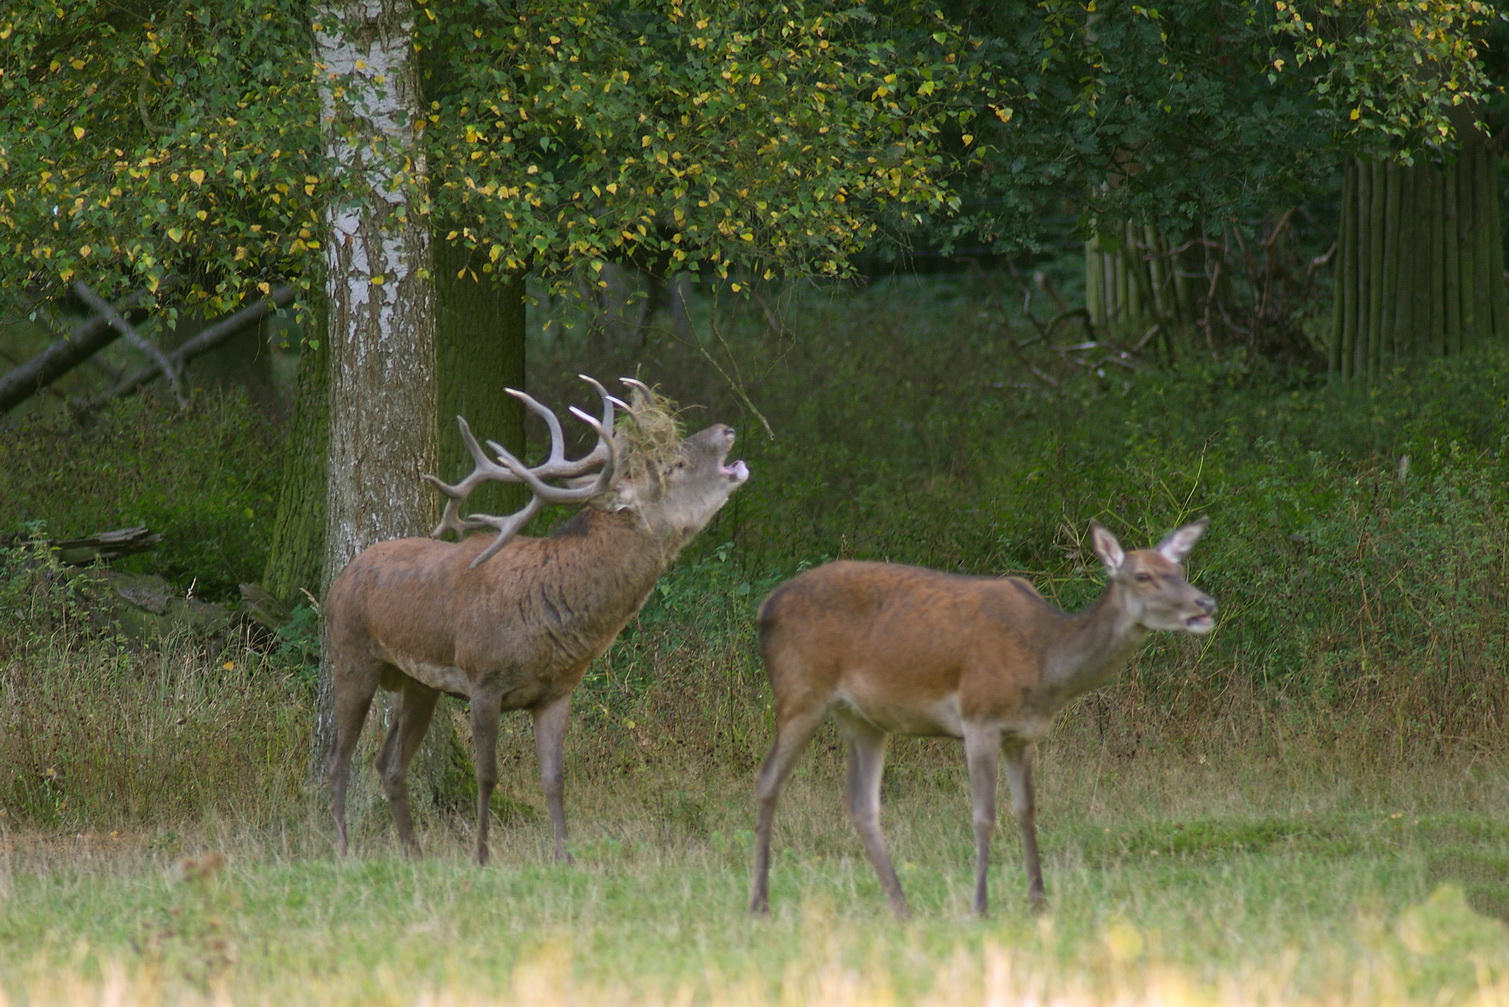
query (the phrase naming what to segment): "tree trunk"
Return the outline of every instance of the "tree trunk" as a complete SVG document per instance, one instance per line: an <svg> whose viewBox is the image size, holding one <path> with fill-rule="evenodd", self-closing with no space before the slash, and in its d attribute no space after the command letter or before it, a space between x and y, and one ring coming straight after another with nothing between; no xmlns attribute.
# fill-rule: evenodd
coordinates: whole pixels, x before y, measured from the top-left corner
<svg viewBox="0 0 1509 1007"><path fill-rule="evenodd" d="M415 148L412 124L420 119L416 68L412 60L413 12L408 0L348 0L319 8L314 17L328 160L340 189L326 212L327 339L330 353L326 523L323 589L364 548L380 540L428 533L439 512L433 493L420 477L437 469L433 279L428 218L421 213L426 182L424 160ZM316 766L321 765L332 741L329 647L323 651L315 745Z"/></svg>
<svg viewBox="0 0 1509 1007"><path fill-rule="evenodd" d="M524 449L524 409L521 402L503 391L506 387L525 388L525 307L523 278L484 270L485 259L462 246L438 240L434 250L436 269L436 349L439 409L439 468L435 474L451 483L472 470L473 462L461 438L455 417L464 416L481 441L495 440L522 457ZM527 496L523 486L491 482L477 488L468 500L469 510L498 514L509 513L525 505Z"/></svg>
<svg viewBox="0 0 1509 1007"><path fill-rule="evenodd" d="M1470 120L1458 124L1459 144L1455 158L1443 163L1419 163L1409 166L1383 161L1354 159L1345 165L1336 274L1335 312L1330 351L1331 372L1371 380L1410 357L1455 355L1492 342L1509 339L1509 305L1505 292L1495 159L1484 136Z"/></svg>
<svg viewBox="0 0 1509 1007"><path fill-rule="evenodd" d="M328 342L319 336L305 341L298 363L295 397L284 451L278 505L262 586L286 605L298 605L305 591L317 598L322 587L327 483L326 473L329 427L328 379L329 371ZM324 311L308 310L304 324L307 332L324 333Z"/></svg>

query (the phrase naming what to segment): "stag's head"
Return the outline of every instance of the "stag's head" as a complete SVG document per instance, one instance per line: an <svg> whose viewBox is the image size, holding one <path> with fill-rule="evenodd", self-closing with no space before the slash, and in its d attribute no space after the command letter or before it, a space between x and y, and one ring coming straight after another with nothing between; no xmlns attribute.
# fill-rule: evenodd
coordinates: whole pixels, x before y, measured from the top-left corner
<svg viewBox="0 0 1509 1007"><path fill-rule="evenodd" d="M1096 522L1091 523L1092 543L1112 582L1121 591L1127 607L1138 624L1150 630L1183 631L1200 636L1213 630L1216 604L1213 598L1188 583L1181 565L1207 527L1208 519L1202 518L1176 530L1155 548L1125 552L1113 534Z"/></svg>
<svg viewBox="0 0 1509 1007"><path fill-rule="evenodd" d="M632 403L616 432L621 474L610 491L593 504L610 511L632 511L645 524L663 535L688 537L697 534L750 474L744 461L727 462L736 434L731 427L718 423L683 439L673 403L637 381L623 379L632 389Z"/></svg>
<svg viewBox="0 0 1509 1007"><path fill-rule="evenodd" d="M726 462L734 440L734 430L720 423L682 440L672 404L635 379L621 379L631 390L632 405L611 396L596 380L582 376L599 393L603 410L601 420L573 406L570 412L597 431L596 446L579 460L566 459L561 424L552 411L522 391L506 389L544 420L551 434L550 456L538 466L529 467L496 442L487 442L497 459L487 457L463 418L458 417L461 432L476 465L471 475L453 485L425 476L451 499L432 535L484 528L498 529L497 539L472 562L474 567L494 555L545 503L583 503L604 511L630 514L674 549L697 533L750 475L744 461ZM489 480L526 484L533 495L523 509L510 515L459 514L462 502L477 485ZM623 410L628 416L615 426L615 409Z"/></svg>

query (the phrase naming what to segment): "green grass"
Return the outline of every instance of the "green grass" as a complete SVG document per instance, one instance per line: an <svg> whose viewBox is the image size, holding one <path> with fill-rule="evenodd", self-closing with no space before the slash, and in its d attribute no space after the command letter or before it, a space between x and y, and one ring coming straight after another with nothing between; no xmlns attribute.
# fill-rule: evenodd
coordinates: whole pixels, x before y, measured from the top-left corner
<svg viewBox="0 0 1509 1007"><path fill-rule="evenodd" d="M1504 904L1509 795L1502 767L1418 766L1385 779L1274 763L1111 762L1050 751L1043 761L1040 804L1052 913L1038 920L1027 915L1014 830L1003 820L993 864L994 918L979 922L970 915L971 844L962 771L947 770L934 746L900 743L884 817L916 918L895 923L838 802L838 761L819 753L790 784L778 823L770 919L746 917L751 812L748 780L704 769L681 783L704 800L701 823L677 821L641 782L574 773L569 794L576 864L553 865L544 823L514 823L496 837L492 867L467 864L464 826L433 821L423 860L397 860L387 825L366 829L355 858L338 862L326 846L322 808L281 827L254 828L223 818L187 836L139 833L87 837L8 835L0 862L0 988L20 998L65 974L85 988L118 970L167 997L221 995L236 1003L506 1002L539 982L543 1003L673 1000L683 992L697 1002L809 1002L830 984L920 1002L977 983L1061 992L1072 1001L1103 1002L1174 981L1191 984L1197 1002L1230 1002L1230 982L1252 983L1255 1002L1471 1002L1482 986L1509 982L1509 932L1489 914ZM521 768L504 785L528 793L534 783Z"/></svg>

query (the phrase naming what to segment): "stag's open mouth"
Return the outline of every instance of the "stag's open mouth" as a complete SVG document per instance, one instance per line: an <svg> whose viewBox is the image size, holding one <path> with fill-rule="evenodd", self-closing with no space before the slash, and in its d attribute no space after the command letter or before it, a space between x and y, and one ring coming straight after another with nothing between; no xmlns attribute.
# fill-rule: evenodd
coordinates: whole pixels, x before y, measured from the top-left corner
<svg viewBox="0 0 1509 1007"><path fill-rule="evenodd" d="M1186 626L1189 631L1196 634L1203 634L1209 632L1214 626L1214 621L1212 616L1203 614L1186 618Z"/></svg>
<svg viewBox="0 0 1509 1007"><path fill-rule="evenodd" d="M727 464L720 467L721 473L736 482L741 484L749 478L750 473L747 464L742 460L736 460L731 464Z"/></svg>

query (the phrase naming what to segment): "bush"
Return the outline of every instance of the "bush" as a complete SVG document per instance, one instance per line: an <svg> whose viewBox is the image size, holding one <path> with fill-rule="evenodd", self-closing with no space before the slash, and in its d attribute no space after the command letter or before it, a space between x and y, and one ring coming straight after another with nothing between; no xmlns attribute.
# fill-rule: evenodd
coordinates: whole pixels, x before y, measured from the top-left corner
<svg viewBox="0 0 1509 1007"><path fill-rule="evenodd" d="M59 412L25 417L0 440L0 528L64 538L142 524L164 536L154 552L121 560L120 567L157 574L209 601L236 598L238 583L259 579L265 562L265 546L275 513L279 458L274 424L253 410L242 395L197 391L189 409L180 412L145 395L115 402L82 424Z"/></svg>

